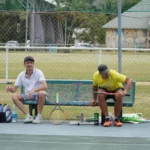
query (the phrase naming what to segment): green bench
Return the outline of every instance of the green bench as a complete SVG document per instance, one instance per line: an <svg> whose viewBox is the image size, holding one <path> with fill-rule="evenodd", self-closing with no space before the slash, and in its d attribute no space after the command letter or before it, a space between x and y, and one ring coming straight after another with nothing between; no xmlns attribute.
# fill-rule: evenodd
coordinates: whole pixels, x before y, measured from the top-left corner
<svg viewBox="0 0 150 150"><path fill-rule="evenodd" d="M68 106L88 106L93 98L92 89L93 86L92 85L93 81L91 80L53 80L47 79L49 80L46 80L48 87L47 91L48 95L47 99L45 101L45 105L55 105L56 93L59 93L59 105ZM135 83L134 81L131 88L129 91L130 97L127 97L127 96L123 98L123 107L131 107L134 105L135 97ZM35 115L37 115L37 102L30 99L24 102L25 105L29 105L29 111L32 116L33 109L34 111L35 109ZM107 102L108 106L114 106L114 102L112 99L108 99ZM103 113L102 115L102 124L104 120L104 118ZM21 93L23 94L23 86L21 89ZM121 111L120 117L122 117L122 113Z"/></svg>

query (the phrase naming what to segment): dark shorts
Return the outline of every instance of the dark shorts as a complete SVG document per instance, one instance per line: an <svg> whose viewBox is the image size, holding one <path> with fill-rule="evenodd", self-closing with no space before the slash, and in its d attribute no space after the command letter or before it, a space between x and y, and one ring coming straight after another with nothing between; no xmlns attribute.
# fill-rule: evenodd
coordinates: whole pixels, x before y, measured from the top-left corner
<svg viewBox="0 0 150 150"><path fill-rule="evenodd" d="M124 88L117 88L117 89L113 91L109 91L104 88L100 88L99 86L99 89L102 89L106 92L116 93L118 90L122 90L123 92ZM113 99L115 102L115 96L113 95L107 95L105 99L105 100L109 99Z"/></svg>

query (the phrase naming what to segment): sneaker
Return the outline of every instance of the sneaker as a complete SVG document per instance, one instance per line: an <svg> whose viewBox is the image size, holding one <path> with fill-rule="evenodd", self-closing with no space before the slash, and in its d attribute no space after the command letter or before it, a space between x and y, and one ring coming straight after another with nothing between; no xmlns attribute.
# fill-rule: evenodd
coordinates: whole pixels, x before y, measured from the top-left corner
<svg viewBox="0 0 150 150"><path fill-rule="evenodd" d="M114 126L119 127L123 126L122 125L122 124L117 117L114 121Z"/></svg>
<svg viewBox="0 0 150 150"><path fill-rule="evenodd" d="M32 123L34 124L38 124L42 123L42 117L38 116L36 116L36 117L33 121Z"/></svg>
<svg viewBox="0 0 150 150"><path fill-rule="evenodd" d="M33 117L31 115L27 114L25 119L24 122L25 123L32 123L33 121Z"/></svg>
<svg viewBox="0 0 150 150"><path fill-rule="evenodd" d="M106 118L104 123L103 126L106 127L110 127L112 123L110 119L111 118Z"/></svg>

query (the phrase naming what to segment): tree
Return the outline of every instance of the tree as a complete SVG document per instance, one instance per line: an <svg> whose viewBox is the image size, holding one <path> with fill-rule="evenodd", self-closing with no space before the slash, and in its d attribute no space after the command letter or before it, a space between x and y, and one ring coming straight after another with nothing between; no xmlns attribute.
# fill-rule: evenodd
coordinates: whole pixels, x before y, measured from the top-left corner
<svg viewBox="0 0 150 150"><path fill-rule="evenodd" d="M101 27L108 21L108 17L106 16L102 13L86 13L82 14L82 17L80 21L80 25L77 27L81 29L81 28L85 28L89 31L87 33L86 29L84 32L77 34L77 38L81 40L85 40L84 41L93 43L93 44L97 42L103 44L105 41L105 30Z"/></svg>
<svg viewBox="0 0 150 150"><path fill-rule="evenodd" d="M91 11L93 10L92 5L92 0L56 0L58 9L69 11Z"/></svg>

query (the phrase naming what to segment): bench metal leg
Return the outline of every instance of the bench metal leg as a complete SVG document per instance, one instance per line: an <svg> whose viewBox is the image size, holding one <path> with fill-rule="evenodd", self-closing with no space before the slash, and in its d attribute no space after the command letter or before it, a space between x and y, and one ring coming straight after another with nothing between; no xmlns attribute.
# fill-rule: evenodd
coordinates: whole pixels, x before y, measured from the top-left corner
<svg viewBox="0 0 150 150"><path fill-rule="evenodd" d="M103 125L105 121L105 117L102 111L101 114L101 125ZM121 122L122 119L122 109L118 118Z"/></svg>
<svg viewBox="0 0 150 150"><path fill-rule="evenodd" d="M105 121L105 117L102 111L101 112L101 123L102 127Z"/></svg>
<svg viewBox="0 0 150 150"><path fill-rule="evenodd" d="M31 116L33 116L33 112L32 114L33 108L35 110L35 114L34 115L36 116L38 112L37 109L37 105L34 105L30 104L29 107L29 112Z"/></svg>

